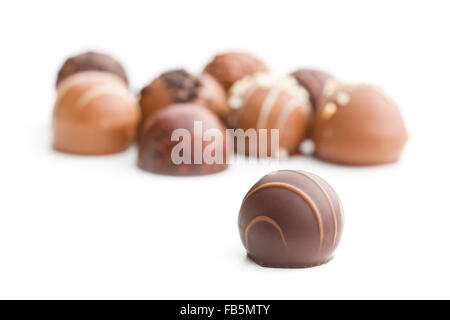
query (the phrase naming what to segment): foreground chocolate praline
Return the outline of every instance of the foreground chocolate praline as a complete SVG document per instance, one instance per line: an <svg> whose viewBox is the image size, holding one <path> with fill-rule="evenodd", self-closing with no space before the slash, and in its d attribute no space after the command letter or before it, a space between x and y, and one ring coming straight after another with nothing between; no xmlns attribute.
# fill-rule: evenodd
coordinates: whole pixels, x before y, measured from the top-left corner
<svg viewBox="0 0 450 320"><path fill-rule="evenodd" d="M125 71L123 67L117 60L110 56L106 54L95 52L87 52L68 58L59 70L57 78L56 85L57 87L63 80L72 75L79 72L88 71L103 71L112 73L116 75L121 78L124 82L128 84L128 79Z"/></svg>
<svg viewBox="0 0 450 320"><path fill-rule="evenodd" d="M286 156L294 154L298 151L299 146L305 135L311 119L311 108L308 93L304 88L297 84L295 79L291 77L282 79L278 79L266 73L258 73L251 76L247 76L233 85L229 92L229 104L232 111L232 119L229 120L229 125L235 128L244 130L253 129L257 130L258 143L252 146L246 144L245 153L248 155L254 155L259 154L259 150L261 135L261 128L268 131L267 146L268 156L273 156L276 151L279 156ZM279 150L271 150L272 129L278 130L279 140Z"/></svg>
<svg viewBox="0 0 450 320"><path fill-rule="evenodd" d="M207 74L203 74L199 76L193 75L184 70L180 69L166 72L161 75L153 81L141 91L140 104L144 120L157 111L163 108L176 103L194 103L203 105L212 111L221 118L225 118L228 111L227 98L225 92L218 82L211 76Z"/></svg>
<svg viewBox="0 0 450 320"><path fill-rule="evenodd" d="M314 110L316 105L319 101L322 94L325 83L329 80L334 79L334 77L328 73L320 70L314 69L300 69L290 74L295 78L299 84L305 88L309 92L311 103Z"/></svg>
<svg viewBox="0 0 450 320"><path fill-rule="evenodd" d="M386 94L378 88L364 84L353 85L334 81L329 81L324 88L324 94L318 106L314 121L314 125L312 137L315 144L315 156L323 160L336 163L350 165L375 165L398 161L408 136L402 116L396 103Z"/></svg>
<svg viewBox="0 0 450 320"><path fill-rule="evenodd" d="M211 62L206 65L203 72L210 74L219 81L226 91L237 81L240 80L246 76L259 72L268 72L268 68L265 63L250 54L241 52L228 52L215 56Z"/></svg>
<svg viewBox="0 0 450 320"><path fill-rule="evenodd" d="M141 169L155 173L169 175L185 176L204 175L216 173L224 170L228 167L226 163L227 149L225 127L218 117L208 109L199 105L185 103L172 105L157 112L144 123L139 140L139 149L138 164ZM174 156L186 157L188 162L175 163ZM208 140L205 136L205 132L216 133L220 136ZM204 153L213 156L213 160L210 164L205 160ZM189 137L177 136L175 130L181 134L188 134ZM181 143L188 147L181 151Z"/></svg>
<svg viewBox="0 0 450 320"><path fill-rule="evenodd" d="M139 108L137 100L122 80L117 76L111 73L95 71L87 71L74 74L66 79L58 86L57 96L53 113L53 125L54 149L71 153L93 155L109 154L125 150L134 140L136 132L136 127L140 118Z"/></svg>
<svg viewBox="0 0 450 320"><path fill-rule="evenodd" d="M334 252L340 242L343 226L343 209L339 197L331 186L321 178L316 175L302 171L286 170L281 170L266 175L251 188L243 200L239 215L238 223L241 239L247 251L249 258L262 266L284 268L306 268L320 265L332 260Z"/></svg>

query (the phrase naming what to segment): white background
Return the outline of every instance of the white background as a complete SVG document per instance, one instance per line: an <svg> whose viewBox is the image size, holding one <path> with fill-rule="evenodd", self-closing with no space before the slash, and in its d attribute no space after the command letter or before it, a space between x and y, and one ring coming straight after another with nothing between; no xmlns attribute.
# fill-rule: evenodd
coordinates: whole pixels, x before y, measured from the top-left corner
<svg viewBox="0 0 450 320"><path fill-rule="evenodd" d="M0 298L248 298L252 299L367 298L450 298L449 122L450 118L449 88L450 84L449 5L447 1L161 1L42 1L2 1L0 5L0 155ZM54 83L57 70L67 56L88 49L106 51L121 60L128 70L132 86L136 91L161 72L180 66L197 73L215 53L231 49L240 49L254 53L267 62L275 73L284 74L302 66L316 66L330 71L345 80L362 81L382 85L400 103L411 137L400 163L380 167L358 168L336 166L301 156L276 165L236 166L221 174L199 178L178 178L152 175L136 168L136 148L118 155L103 157L85 157L60 154L51 150L51 111L55 96ZM327 265L305 270L283 270L262 268L248 261L238 235L237 218L241 200L249 188L262 176L278 167L300 169L316 173L330 182L338 192L345 207L346 223L342 241L334 260Z"/></svg>

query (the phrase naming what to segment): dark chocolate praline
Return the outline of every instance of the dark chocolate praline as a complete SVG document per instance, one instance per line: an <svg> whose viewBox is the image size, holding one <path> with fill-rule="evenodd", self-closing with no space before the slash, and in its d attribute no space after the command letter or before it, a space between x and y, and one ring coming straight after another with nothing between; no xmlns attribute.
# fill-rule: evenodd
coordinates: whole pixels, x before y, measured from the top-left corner
<svg viewBox="0 0 450 320"><path fill-rule="evenodd" d="M184 176L191 176L213 174L224 170L228 167L226 162L227 150L225 127L218 117L205 107L198 105L186 103L172 105L157 112L144 123L139 140L139 145L138 166L142 169L150 172L167 175ZM212 142L202 138L207 129L215 129L220 131L221 139L218 143L223 148L219 149L214 149L211 153L221 155L220 161L209 164L202 158L200 163L196 163L195 158L195 153L196 139L200 139L202 156L205 150ZM172 156L172 152L177 145L182 142L182 139L172 141L172 135L176 129L186 130L190 133L189 142L191 147L190 152L189 163L174 163ZM202 132L195 132L195 122L201 122ZM216 144L212 146L215 148Z"/></svg>
<svg viewBox="0 0 450 320"><path fill-rule="evenodd" d="M266 175L253 186L242 201L238 222L241 239L251 259L262 266L284 268L306 268L320 265L332 260L334 252L340 241L343 225L343 209L338 196L332 187L324 180L316 175L302 171L290 170L281 170Z"/></svg>
<svg viewBox="0 0 450 320"><path fill-rule="evenodd" d="M60 69L57 76L56 85L57 86L65 79L70 76L76 73L86 71L100 71L109 72L114 74L121 78L128 85L128 79L125 71L123 67L117 60L110 56L106 54L97 52L90 52L92 51L73 56L67 59Z"/></svg>

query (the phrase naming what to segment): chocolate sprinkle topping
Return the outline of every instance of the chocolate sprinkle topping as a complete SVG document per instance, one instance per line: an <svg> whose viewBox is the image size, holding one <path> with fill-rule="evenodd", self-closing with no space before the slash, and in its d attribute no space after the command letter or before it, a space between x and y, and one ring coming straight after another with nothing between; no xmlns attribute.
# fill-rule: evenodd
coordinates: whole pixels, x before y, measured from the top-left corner
<svg viewBox="0 0 450 320"><path fill-rule="evenodd" d="M184 70L174 70L162 74L161 77L166 82L167 88L173 97L175 102L191 102L195 100L198 96L198 92L201 85L200 80L196 77L190 74Z"/></svg>

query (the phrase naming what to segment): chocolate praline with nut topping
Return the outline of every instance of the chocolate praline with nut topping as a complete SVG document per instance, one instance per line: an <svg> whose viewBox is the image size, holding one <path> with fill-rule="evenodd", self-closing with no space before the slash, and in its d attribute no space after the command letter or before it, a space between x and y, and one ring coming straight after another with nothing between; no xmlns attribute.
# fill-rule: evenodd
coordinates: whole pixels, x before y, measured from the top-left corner
<svg viewBox="0 0 450 320"><path fill-rule="evenodd" d="M315 156L325 161L348 165L373 165L396 162L400 157L408 136L402 116L395 101L382 90L376 87L364 84L348 84L335 81L331 81L326 84L323 95L316 111L312 136L315 144Z"/></svg>
<svg viewBox="0 0 450 320"><path fill-rule="evenodd" d="M184 176L191 176L213 174L224 170L228 167L226 161L227 153L226 134L224 125L216 115L202 105L186 104L176 104L160 110L146 120L142 128L139 144L138 166L142 169L150 172L167 175ZM211 140L205 138L205 133L211 129L220 136L217 141L215 137ZM172 138L175 130L189 134L188 138L181 135L178 140ZM204 158L205 152L214 157L214 161L209 162ZM179 161L174 156L186 157L186 161ZM186 149L181 150L180 143L186 143ZM201 123L201 130L195 127Z"/></svg>
<svg viewBox="0 0 450 320"><path fill-rule="evenodd" d="M145 119L157 111L170 105L177 103L194 103L203 105L220 117L224 118L228 111L227 98L225 92L217 81L208 75L204 74L198 76L193 75L182 69L165 72L155 79L148 85L142 89L140 99L140 104L143 116L143 119Z"/></svg>
<svg viewBox="0 0 450 320"><path fill-rule="evenodd" d="M92 51L76 55L67 59L60 69L57 76L56 85L57 86L65 79L70 76L79 72L88 71L100 71L109 72L114 74L121 78L128 85L128 79L125 71L123 67L117 60L110 56L106 54L97 52L90 52Z"/></svg>
<svg viewBox="0 0 450 320"><path fill-rule="evenodd" d="M233 111L233 119L229 121L235 128L244 130L255 129L258 142L254 145L246 142L245 149L245 155L259 155L265 139L267 143L267 156L278 156L283 157L297 153L300 144L305 136L311 116L311 108L307 91L297 83L295 79L291 77L280 79L266 73L257 73L246 77L235 83L229 91L229 104ZM272 150L272 130L277 130L279 141L279 150ZM265 138L265 130L267 130L267 140Z"/></svg>
<svg viewBox="0 0 450 320"><path fill-rule="evenodd" d="M315 174L294 170L280 170L269 174L260 179L248 192L244 198L239 214L238 224L241 240L250 258L262 266L284 268L304 268L318 266L331 260L341 238L343 227L344 213L339 197L332 187L324 180Z"/></svg>
<svg viewBox="0 0 450 320"><path fill-rule="evenodd" d="M209 74L219 81L226 91L237 81L240 80L246 76L259 72L268 72L269 70L265 63L250 54L242 52L228 52L215 56L211 62L206 65L204 72Z"/></svg>
<svg viewBox="0 0 450 320"><path fill-rule="evenodd" d="M319 101L321 96L322 96L322 92L326 82L335 78L332 75L326 72L320 70L314 69L300 69L290 74L295 78L299 84L305 88L309 92L311 103L314 110L316 105Z"/></svg>

